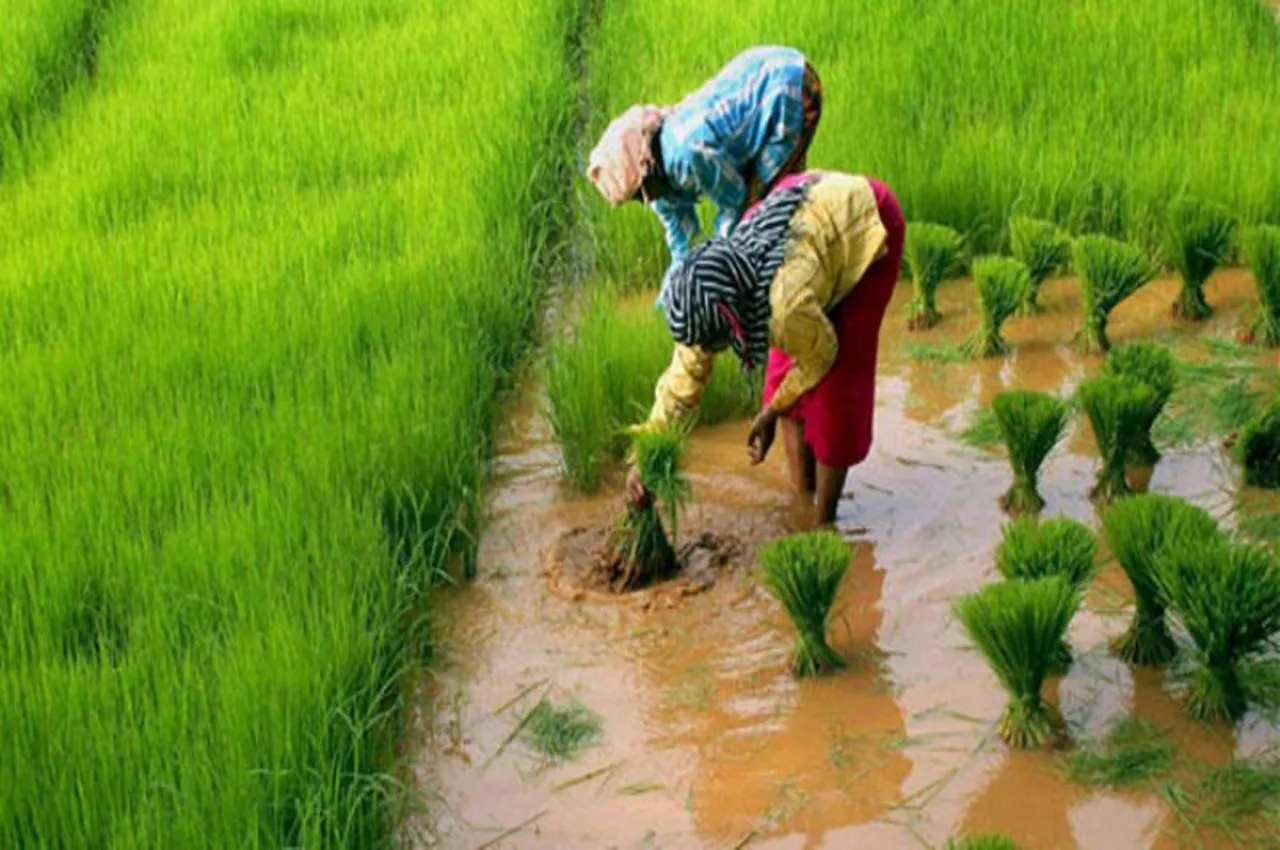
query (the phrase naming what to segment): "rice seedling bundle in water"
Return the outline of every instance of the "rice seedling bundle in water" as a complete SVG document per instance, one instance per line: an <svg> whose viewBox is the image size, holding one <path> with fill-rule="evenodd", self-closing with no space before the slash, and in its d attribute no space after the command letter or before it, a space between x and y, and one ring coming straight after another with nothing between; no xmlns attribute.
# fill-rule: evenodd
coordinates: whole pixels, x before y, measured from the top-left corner
<svg viewBox="0 0 1280 850"><path fill-rule="evenodd" d="M1010 745L1020 749L1060 743L1065 736L1065 725L1057 709L1044 701L1041 695L1043 683L1051 671L1070 622L1079 604L1080 594L1062 577L1050 577L1029 581L1010 581L989 585L954 602L956 616L1007 692L1009 703L999 722L999 735Z"/></svg>
<svg viewBox="0 0 1280 850"><path fill-rule="evenodd" d="M1093 533L1084 525L1067 517L1057 517L1041 523L1032 517L1025 517L1006 524L1002 530L1002 541L996 552L996 568L1006 579L1024 581L1056 576L1062 578L1074 589L1082 592L1095 573L1097 541ZM1066 673L1072 660L1071 648L1064 638L1057 648L1051 672L1057 674Z"/></svg>
<svg viewBox="0 0 1280 850"><path fill-rule="evenodd" d="M1259 303L1259 312L1250 326L1248 335L1254 343L1269 347L1280 347L1280 226L1268 225L1248 229L1242 235L1241 241L1244 254L1254 281Z"/></svg>
<svg viewBox="0 0 1280 850"><path fill-rule="evenodd" d="M945 850L1019 850L1018 845L1008 837L996 834L985 834L965 838L959 841L949 840Z"/></svg>
<svg viewBox="0 0 1280 850"><path fill-rule="evenodd" d="M1170 205L1165 223L1163 242L1166 257L1181 278L1182 286L1178 299L1173 306L1174 316L1197 321L1209 318L1214 313L1204 297L1204 287L1213 272L1224 260L1229 252L1237 222L1223 206L1193 198L1180 198Z"/></svg>
<svg viewBox="0 0 1280 850"><path fill-rule="evenodd" d="M981 326L966 342L964 348L969 356L982 357L993 356L1004 353L1007 349L1007 344L1001 335L1002 326L1018 309L1030 284L1027 268L1021 261L1012 258L996 256L985 256L977 259L973 265L973 273L981 314Z"/></svg>
<svg viewBox="0 0 1280 850"><path fill-rule="evenodd" d="M1171 611L1194 643L1180 670L1187 688L1186 709L1192 716L1202 720L1235 721L1246 712L1254 674L1266 674L1263 665L1280 631L1280 565L1266 549L1218 535L1206 537L1185 537L1175 546L1165 545L1157 559L1157 579Z"/></svg>
<svg viewBox="0 0 1280 850"><path fill-rule="evenodd" d="M1062 436L1067 422L1068 412L1066 403L1047 393L1029 390L1006 390L997 394L993 400L992 411L1001 436L1007 448L1014 477L1013 483L1001 498L1000 503L1005 510L1015 514L1040 511L1045 503L1037 488L1038 475L1044 460Z"/></svg>
<svg viewBox="0 0 1280 850"><path fill-rule="evenodd" d="M941 317L936 305L936 292L942 281L960 268L964 243L963 237L951 227L929 223L911 223L906 230L904 253L913 282L914 294L908 306L908 327L912 329L927 329L937 324Z"/></svg>
<svg viewBox="0 0 1280 850"><path fill-rule="evenodd" d="M1219 532L1217 523L1206 511L1180 499L1163 494L1148 493L1122 500L1110 507L1102 517L1104 533L1112 553L1125 573L1134 591L1135 607L1133 618L1127 630L1112 643L1112 650L1125 662L1148 667L1161 667L1170 663L1176 655L1176 645L1166 622L1166 608L1156 574L1157 558L1167 545L1178 547L1184 538L1203 539L1215 537Z"/></svg>
<svg viewBox="0 0 1280 850"><path fill-rule="evenodd" d="M1142 466L1152 466L1162 457L1154 444L1151 434L1156 420L1164 410L1177 385L1177 362L1169 349L1159 344L1147 342L1136 342L1121 346L1109 352L1104 363L1103 374L1128 378L1141 382L1153 390L1150 407L1146 410L1140 428L1140 438L1136 438L1127 458L1128 462Z"/></svg>
<svg viewBox="0 0 1280 850"><path fill-rule="evenodd" d="M1277 399L1246 425L1242 432L1239 445L1240 458L1245 470L1245 483L1250 486L1274 489L1280 488L1280 399Z"/></svg>
<svg viewBox="0 0 1280 850"><path fill-rule="evenodd" d="M774 541L761 548L759 556L762 565L764 586L784 607L796 628L798 635L792 658L792 670L798 677L815 676L844 667L844 662L826 641L826 623L841 583L849 568L852 554L849 547L839 534L831 531L817 531L791 535Z"/></svg>
<svg viewBox="0 0 1280 850"><path fill-rule="evenodd" d="M1049 276L1065 267L1070 262L1071 244L1068 235L1052 222L1024 216L1014 216L1009 223L1010 242L1012 254L1025 265L1028 271L1028 283L1020 307L1023 313L1034 313L1042 311L1038 301L1038 294L1043 283Z"/></svg>
<svg viewBox="0 0 1280 850"><path fill-rule="evenodd" d="M1080 348L1087 353L1101 353L1111 348L1106 333L1109 316L1116 306L1132 295L1154 277L1155 269L1149 260L1136 246L1100 235L1090 235L1079 238L1074 245L1074 265L1081 282L1084 312L1083 325L1077 339Z"/></svg>
<svg viewBox="0 0 1280 850"><path fill-rule="evenodd" d="M633 442L634 459L640 479L652 497L641 506L628 506L611 539L605 565L606 576L613 591L621 592L639 589L670 578L678 572L679 564L674 546L677 539L679 510L690 499L691 487L680 470L685 434L672 429L652 429L639 432ZM671 537L666 535L659 510L660 505L666 511Z"/></svg>
<svg viewBox="0 0 1280 850"><path fill-rule="evenodd" d="M1131 378L1103 375L1083 383L1079 389L1081 403L1091 423L1099 450L1102 464L1096 484L1091 493L1091 498L1104 503L1129 495L1130 491L1126 478L1126 461L1145 440L1149 440L1149 430L1143 431L1153 404L1155 391L1146 385Z"/></svg>

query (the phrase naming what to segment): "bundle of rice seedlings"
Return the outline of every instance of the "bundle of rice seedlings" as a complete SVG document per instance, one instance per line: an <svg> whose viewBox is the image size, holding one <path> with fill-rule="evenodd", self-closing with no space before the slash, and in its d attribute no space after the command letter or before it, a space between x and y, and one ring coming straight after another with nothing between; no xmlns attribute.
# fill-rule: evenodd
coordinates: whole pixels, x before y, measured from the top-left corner
<svg viewBox="0 0 1280 850"><path fill-rule="evenodd" d="M904 253L913 282L914 294L908 306L908 327L913 330L931 328L942 318L936 306L936 294L938 287L943 280L956 272L960 265L964 243L962 236L952 228L930 223L914 223L907 227L904 249Z"/></svg>
<svg viewBox="0 0 1280 850"><path fill-rule="evenodd" d="M1268 347L1280 347L1280 226L1258 226L1245 231L1241 240L1244 253L1254 280L1259 302L1259 313L1251 325L1248 334L1250 341Z"/></svg>
<svg viewBox="0 0 1280 850"><path fill-rule="evenodd" d="M1097 541L1093 533L1084 525L1067 517L1057 517L1042 523L1029 516L1005 524L1002 530L1002 541L996 551L996 568L1006 579L1024 581L1056 576L1061 578L1076 590L1082 592L1094 575ZM1050 673L1065 673L1073 661L1070 647L1065 638L1057 647Z"/></svg>
<svg viewBox="0 0 1280 850"><path fill-rule="evenodd" d="M792 670L797 677L815 676L844 667L844 662L826 641L826 622L841 583L850 566L851 552L842 537L834 531L818 531L790 535L771 542L760 549L759 557L762 565L764 586L784 607L796 628L798 635L792 658Z"/></svg>
<svg viewBox="0 0 1280 850"><path fill-rule="evenodd" d="M680 569L673 542L677 541L678 513L691 496L691 487L679 469L684 447L684 433L673 429L647 429L636 433L633 443L633 453L640 480L654 497L641 506L629 505L614 532L605 566L610 587L615 593L639 589L673 577ZM663 527L659 507L665 508L672 533L669 539Z"/></svg>
<svg viewBox="0 0 1280 850"><path fill-rule="evenodd" d="M1018 845L1010 838L997 834L984 834L967 837L959 841L949 840L945 850L1019 850Z"/></svg>
<svg viewBox="0 0 1280 850"><path fill-rule="evenodd" d="M982 316L981 326L964 344L965 353L973 357L987 357L1004 353L1007 349L1007 344L1001 335L1002 326L1017 310L1022 303L1029 284L1029 277L1026 266L1020 260L997 256L985 256L977 259L973 264L973 274Z"/></svg>
<svg viewBox="0 0 1280 850"><path fill-rule="evenodd" d="M961 598L954 603L955 614L1007 692L1010 702L999 722L999 732L1003 740L1018 748L1038 747L1061 742L1066 732L1060 712L1042 700L1041 689L1052 668L1060 645L1080 600L1079 593L1062 577L1049 577L1030 581L1003 582L987 586L975 593Z"/></svg>
<svg viewBox="0 0 1280 850"><path fill-rule="evenodd" d="M1108 319L1115 307L1155 277L1155 269L1139 249L1132 245L1099 235L1092 235L1079 238L1074 245L1074 264L1082 283L1084 315L1084 324L1076 340L1085 353L1099 353L1108 350L1110 346L1106 333Z"/></svg>
<svg viewBox="0 0 1280 850"><path fill-rule="evenodd" d="M1165 545L1157 559L1157 579L1171 611L1190 637L1195 647L1186 659L1184 674L1187 687L1186 709L1196 719L1236 721L1247 711L1250 673L1262 669L1260 664L1280 632L1280 565L1266 549L1217 535L1209 537L1183 537L1176 546Z"/></svg>
<svg viewBox="0 0 1280 850"><path fill-rule="evenodd" d="M1102 516L1104 533L1112 553L1125 573L1134 591L1135 603L1134 616L1127 631L1111 644L1116 655L1128 663L1149 667L1162 667L1171 662L1176 654L1176 646L1165 619L1166 608L1156 576L1156 560L1167 544L1178 548L1184 538L1213 538L1219 533L1217 523L1206 511L1180 499L1162 494L1142 494L1117 502Z"/></svg>
<svg viewBox="0 0 1280 850"><path fill-rule="evenodd" d="M1150 436L1156 420L1164 410L1177 385L1177 362L1169 349L1159 344L1148 342L1136 342L1121 346L1109 352L1104 363L1103 374L1134 379L1148 386L1154 392L1151 405L1145 412L1141 429L1141 439L1136 441L1127 458L1128 462L1141 466L1153 466L1161 457Z"/></svg>
<svg viewBox="0 0 1280 850"><path fill-rule="evenodd" d="M999 393L993 398L992 411L1001 437L1006 445L1014 476L1013 484L1002 496L1000 502L1002 508L1011 513L1036 512L1042 509L1045 503L1037 488L1038 475L1044 460L1062 436L1068 419L1067 404L1048 393L1028 390L1007 390Z"/></svg>
<svg viewBox="0 0 1280 850"><path fill-rule="evenodd" d="M1241 433L1239 444L1239 453L1245 472L1245 483L1250 486L1275 489L1280 487L1280 399L1277 399L1246 425Z"/></svg>
<svg viewBox="0 0 1280 850"><path fill-rule="evenodd" d="M1199 321L1209 318L1214 313L1204 297L1204 287L1212 273L1225 259L1230 249L1237 221L1220 205L1193 198L1180 198L1170 205L1164 229L1164 250L1167 258L1183 281L1178 300L1173 304L1173 314L1184 319Z"/></svg>
<svg viewBox="0 0 1280 850"><path fill-rule="evenodd" d="M1023 216L1016 216L1010 219L1009 228L1012 254L1026 266L1029 277L1028 286L1024 293L1021 309L1025 313L1034 313L1042 311L1038 301L1038 294L1043 283L1049 276L1066 266L1070 259L1071 242L1069 236L1051 222Z"/></svg>
<svg viewBox="0 0 1280 850"><path fill-rule="evenodd" d="M1079 392L1080 401L1091 423L1101 457L1102 466L1090 497L1105 504L1130 493L1126 477L1126 461L1145 441L1149 442L1149 413L1154 405L1155 390L1131 378L1103 375L1082 383Z"/></svg>

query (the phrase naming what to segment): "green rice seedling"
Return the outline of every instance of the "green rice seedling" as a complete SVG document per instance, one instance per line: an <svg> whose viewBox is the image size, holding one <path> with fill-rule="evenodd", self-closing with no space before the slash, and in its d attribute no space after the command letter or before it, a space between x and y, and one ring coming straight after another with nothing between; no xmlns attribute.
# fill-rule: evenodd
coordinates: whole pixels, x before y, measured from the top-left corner
<svg viewBox="0 0 1280 850"><path fill-rule="evenodd" d="M1177 387L1178 365L1173 355L1167 347L1152 342L1135 342L1120 346L1107 353L1102 374L1137 380L1153 390L1150 407L1146 410L1140 427L1141 439L1136 441L1127 458L1128 462L1140 466L1151 466L1158 462L1161 456L1152 439L1152 431L1158 418L1165 408Z"/></svg>
<svg viewBox="0 0 1280 850"><path fill-rule="evenodd" d="M1102 517L1104 533L1110 549L1127 577L1134 591L1135 607L1133 618L1127 630L1112 643L1112 650L1125 662L1148 667L1163 667L1172 661L1176 653L1176 645L1166 622L1166 608L1156 573L1157 558L1167 545L1178 547L1184 538L1212 538L1218 534L1218 524L1206 511L1180 499L1163 494L1147 493L1119 501L1110 507Z"/></svg>
<svg viewBox="0 0 1280 850"><path fill-rule="evenodd" d="M1051 275L1065 267L1070 262L1071 241L1068 235L1052 222L1025 216L1013 216L1009 222L1009 232L1012 255L1025 264L1028 271L1028 285L1024 292L1021 307L1022 313L1038 313L1042 309L1038 302L1039 291L1044 281Z"/></svg>
<svg viewBox="0 0 1280 850"><path fill-rule="evenodd" d="M1057 517L1041 523L1032 517L1024 517L1005 524L1002 530L1002 541L996 551L996 568L1006 579L1023 581L1055 576L1060 577L1081 593L1094 576L1097 541L1093 533L1082 524L1067 517ZM1063 674L1071 667L1072 655L1069 643L1064 639L1056 650L1052 673Z"/></svg>
<svg viewBox="0 0 1280 850"><path fill-rule="evenodd" d="M946 846L946 850L1019 850L1019 846L1010 838L997 834L984 834L964 838L960 840L949 840Z"/></svg>
<svg viewBox="0 0 1280 850"><path fill-rule="evenodd" d="M1083 324L1077 338L1078 345L1086 353L1101 353L1111 348L1106 333L1109 316L1116 306L1135 293L1155 276L1155 268L1138 247L1104 236L1090 235L1076 240L1074 247L1074 264L1081 281L1084 313Z"/></svg>
<svg viewBox="0 0 1280 850"><path fill-rule="evenodd" d="M1178 299L1173 303L1173 315L1196 322L1209 318L1214 312L1204 297L1204 287L1214 271L1225 259L1230 249L1237 222L1223 206L1184 196L1171 203L1164 224L1163 240L1166 257L1181 278L1182 286Z"/></svg>
<svg viewBox="0 0 1280 850"><path fill-rule="evenodd" d="M1080 600L1079 592L1060 576L1028 581L1003 582L990 585L953 603L955 614L1007 692L1010 701L999 722L999 735L1015 748L1030 748L1059 743L1065 736L1065 725L1056 708L1042 700L1041 689L1055 662L1059 648Z"/></svg>
<svg viewBox="0 0 1280 850"><path fill-rule="evenodd" d="M556 705L544 696L521 722L526 740L539 753L555 764L571 760L583 749L592 745L601 737L603 726L600 717L576 700L566 705Z"/></svg>
<svg viewBox="0 0 1280 850"><path fill-rule="evenodd" d="M989 449L999 444L1002 440L1002 433L993 409L984 408L975 412L974 416L959 435L962 442L976 449L984 450Z"/></svg>
<svg viewBox="0 0 1280 850"><path fill-rule="evenodd" d="M1238 450L1244 469L1245 482L1249 486L1273 489L1280 488L1280 399L1276 399L1245 426L1240 437Z"/></svg>
<svg viewBox="0 0 1280 850"><path fill-rule="evenodd" d="M957 271L961 265L964 239L956 230L942 225L922 222L909 224L906 231L904 254L914 287L913 297L908 306L908 327L913 330L931 328L940 321L941 315L936 306L936 292L942 281Z"/></svg>
<svg viewBox="0 0 1280 850"><path fill-rule="evenodd" d="M1254 674L1266 668L1264 658L1280 632L1280 565L1269 551L1256 545L1231 540L1224 535L1201 537L1186 535L1175 545L1165 545L1157 557L1157 581L1171 612L1186 631L1193 644L1180 670L1187 688L1186 709L1194 718L1210 721L1236 721L1246 712Z"/></svg>
<svg viewBox="0 0 1280 850"><path fill-rule="evenodd" d="M1102 375L1084 382L1079 389L1080 401L1091 423L1100 454L1101 466L1096 484L1090 496L1102 504L1130 494L1126 476L1126 462L1136 449L1149 439L1149 431L1143 431L1154 403L1155 390L1131 378Z"/></svg>
<svg viewBox="0 0 1280 850"><path fill-rule="evenodd" d="M1020 261L1012 258L997 256L983 256L973 262L973 276L982 315L981 326L965 343L964 348L967 354L974 357L987 357L1002 354L1007 350L1007 344L1001 335L1001 330L1006 320L1015 313L1024 300L1030 279L1025 265Z"/></svg>
<svg viewBox="0 0 1280 850"><path fill-rule="evenodd" d="M633 455L640 480L652 496L641 505L628 505L612 536L604 567L609 584L614 593L640 589L675 576L680 567L676 552L679 511L691 497L691 487L679 469L686 435L674 428L639 430L633 441ZM666 511L671 537L667 535L662 523L660 508Z"/></svg>
<svg viewBox="0 0 1280 850"><path fill-rule="evenodd" d="M1250 228L1244 231L1241 238L1242 248L1254 281L1259 303L1258 314L1249 327L1247 336L1252 343L1268 347L1280 347L1280 226L1269 225Z"/></svg>
<svg viewBox="0 0 1280 850"><path fill-rule="evenodd" d="M1000 504L1003 509L1014 514L1040 511L1045 503L1038 490L1037 482L1041 466L1061 437L1067 424L1068 412L1066 404L1050 394L1028 390L1005 390L994 396L992 410L1001 438L1006 445L1014 476L1012 485L1001 497Z"/></svg>
<svg viewBox="0 0 1280 850"><path fill-rule="evenodd" d="M1122 788L1155 780L1166 774L1173 765L1174 749L1165 732L1142 718L1125 718L1110 731L1101 745L1081 749L1065 758L1066 773L1073 781L1093 787Z"/></svg>
<svg viewBox="0 0 1280 850"><path fill-rule="evenodd" d="M851 553L848 545L838 533L831 531L817 531L790 535L766 544L759 553L765 587L784 607L797 630L797 641L792 654L791 670L799 677L817 676L845 666L843 659L830 647L826 639L826 623L841 584L850 566Z"/></svg>

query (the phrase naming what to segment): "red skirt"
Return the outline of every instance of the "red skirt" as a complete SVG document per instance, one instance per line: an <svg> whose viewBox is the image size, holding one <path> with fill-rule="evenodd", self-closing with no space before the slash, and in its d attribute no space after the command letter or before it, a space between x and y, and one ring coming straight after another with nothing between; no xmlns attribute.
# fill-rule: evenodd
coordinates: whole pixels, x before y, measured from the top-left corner
<svg viewBox="0 0 1280 850"><path fill-rule="evenodd" d="M880 217L887 232L886 253L870 266L856 287L827 314L838 336L838 352L833 366L812 390L800 397L786 416L803 424L805 440L817 461L829 467L846 468L865 460L872 444L876 377L880 327L896 286L902 259L905 223L899 203L890 189L879 181L871 180ZM791 367L791 358L779 349L770 348L763 397L766 405ZM774 191L816 176L812 173L790 176L778 184Z"/></svg>

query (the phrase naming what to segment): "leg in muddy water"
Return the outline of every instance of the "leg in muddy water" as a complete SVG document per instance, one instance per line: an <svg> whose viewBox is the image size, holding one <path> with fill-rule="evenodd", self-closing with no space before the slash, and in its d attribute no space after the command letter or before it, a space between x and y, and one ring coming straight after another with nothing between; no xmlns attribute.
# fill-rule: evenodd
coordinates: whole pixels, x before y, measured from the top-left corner
<svg viewBox="0 0 1280 850"><path fill-rule="evenodd" d="M832 524L835 520L837 506L843 491L848 471L848 467L832 467L816 462L817 477L816 509L818 523L824 525Z"/></svg>
<svg viewBox="0 0 1280 850"><path fill-rule="evenodd" d="M788 417L780 417L780 422L791 481L796 491L804 495L810 495L814 492L816 484L816 462L811 448L804 441L804 424Z"/></svg>

